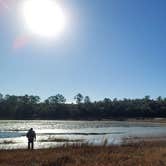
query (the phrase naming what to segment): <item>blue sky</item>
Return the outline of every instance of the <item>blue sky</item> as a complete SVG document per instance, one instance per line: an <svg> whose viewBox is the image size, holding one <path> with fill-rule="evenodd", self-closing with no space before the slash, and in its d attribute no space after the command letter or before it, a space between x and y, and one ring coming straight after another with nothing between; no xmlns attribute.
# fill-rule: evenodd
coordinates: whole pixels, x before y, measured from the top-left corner
<svg viewBox="0 0 166 166"><path fill-rule="evenodd" d="M99 100L105 97L114 98L140 98L149 95L155 98L158 96L166 96L166 79L165 75L166 67L166 58L165 54L166 50L166 9L165 11L166 4L165 0L96 0L61 0L60 2L69 18L68 23L64 32L59 38L50 40L44 38L33 36L21 48L13 48L13 43L21 37L28 33L23 25L21 17L18 11L18 6L21 0L16 3L8 3L9 9L5 8L1 4L0 21L0 92L4 94L13 94L18 95L31 94L40 95L43 99L61 92L69 101L73 101L73 96L79 92L85 95L89 95L94 100Z"/></svg>

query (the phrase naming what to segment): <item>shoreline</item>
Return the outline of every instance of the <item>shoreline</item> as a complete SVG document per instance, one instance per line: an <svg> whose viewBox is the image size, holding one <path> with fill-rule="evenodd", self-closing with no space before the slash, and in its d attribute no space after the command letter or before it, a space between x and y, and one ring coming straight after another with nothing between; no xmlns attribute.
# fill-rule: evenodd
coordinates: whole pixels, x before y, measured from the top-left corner
<svg viewBox="0 0 166 166"><path fill-rule="evenodd" d="M163 136L157 136L149 137L151 136L144 137L146 136L140 137L132 137L124 138L122 144L121 143L122 146L125 145L138 143L147 142L147 143L150 142L155 142L153 143L157 142L161 142L159 141L164 142L165 141L166 143L166 135L161 135Z"/></svg>
<svg viewBox="0 0 166 166"><path fill-rule="evenodd" d="M145 166L149 165L154 166L159 166L166 165L166 140L154 141L144 141L137 143L131 143L124 145L101 146L79 145L66 146L62 147L46 149L30 150L24 150L26 149L18 150L0 150L0 165L9 166L26 166L30 165L39 166L53 166L51 165L58 166L98 166L121 166L138 165Z"/></svg>
<svg viewBox="0 0 166 166"><path fill-rule="evenodd" d="M166 123L166 118L161 118L163 117L159 118L160 117L152 118L146 118L142 117L136 118L126 118L121 117L117 118L103 119L0 119L0 121L8 121L6 120L11 121L77 121L75 122L80 121L89 121L87 122L93 121L91 122L96 121L120 121L124 122L122 121L135 122L153 122L162 123Z"/></svg>

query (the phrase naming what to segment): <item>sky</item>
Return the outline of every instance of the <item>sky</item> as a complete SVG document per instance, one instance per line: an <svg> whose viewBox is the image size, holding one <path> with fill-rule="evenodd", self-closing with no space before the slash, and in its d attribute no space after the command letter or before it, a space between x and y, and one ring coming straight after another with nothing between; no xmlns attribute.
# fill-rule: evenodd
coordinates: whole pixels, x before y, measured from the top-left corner
<svg viewBox="0 0 166 166"><path fill-rule="evenodd" d="M67 17L67 24L63 33L57 39L47 39L42 37L30 35L25 26L19 12L20 4L23 0L0 0L0 93L5 94L18 95L31 94L38 95L43 99L61 92L67 98L68 102L72 102L75 95L80 92L85 96L90 96L92 100L101 100L106 97L111 98L141 98L148 94L153 98L160 96L166 97L166 79L165 75L166 67L166 35L166 9L165 11L166 4L165 0L78 0L60 0L59 3L64 10Z"/></svg>

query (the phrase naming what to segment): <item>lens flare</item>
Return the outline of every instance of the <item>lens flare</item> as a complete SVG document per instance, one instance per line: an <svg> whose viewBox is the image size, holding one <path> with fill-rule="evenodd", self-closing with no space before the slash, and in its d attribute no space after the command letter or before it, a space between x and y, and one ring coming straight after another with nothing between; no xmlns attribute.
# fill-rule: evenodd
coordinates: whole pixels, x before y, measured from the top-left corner
<svg viewBox="0 0 166 166"><path fill-rule="evenodd" d="M62 32L63 32L65 25L65 16L63 11L60 7L55 1L51 0L28 0L23 2L22 11L26 26L33 34L35 34L46 37L54 37L58 35Z"/></svg>

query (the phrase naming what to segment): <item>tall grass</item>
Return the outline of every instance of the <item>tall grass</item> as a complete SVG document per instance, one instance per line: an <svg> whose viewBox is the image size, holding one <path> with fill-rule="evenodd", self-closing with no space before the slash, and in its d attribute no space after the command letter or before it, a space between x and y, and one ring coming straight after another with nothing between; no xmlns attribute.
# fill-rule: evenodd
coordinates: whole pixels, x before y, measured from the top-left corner
<svg viewBox="0 0 166 166"><path fill-rule="evenodd" d="M145 142L130 144L119 146L91 146L87 144L81 145L83 144L74 144L69 146L59 147L54 149L32 150L31 151L25 150L20 150L0 151L0 165L5 166L63 166L162 166L166 165L166 141L156 141L154 142Z"/></svg>

